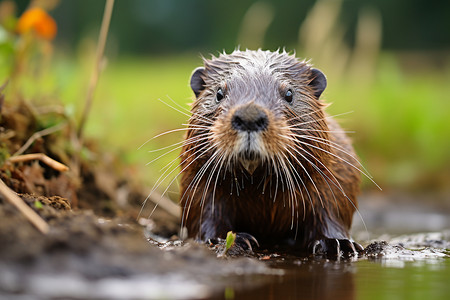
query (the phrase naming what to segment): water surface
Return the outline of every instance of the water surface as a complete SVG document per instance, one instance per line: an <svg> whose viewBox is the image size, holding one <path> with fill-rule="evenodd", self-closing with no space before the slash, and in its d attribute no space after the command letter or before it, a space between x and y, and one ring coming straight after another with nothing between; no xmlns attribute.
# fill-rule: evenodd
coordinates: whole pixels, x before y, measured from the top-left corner
<svg viewBox="0 0 450 300"><path fill-rule="evenodd" d="M346 299L419 299L423 300L440 299L450 299L450 258L445 258L408 259L400 258L388 258L372 259L364 258L353 261L333 261L324 259L310 260L291 259L283 261L271 262L272 267L284 270L284 276L272 276L259 286L253 289L240 289L239 285L227 287L217 299Z"/></svg>

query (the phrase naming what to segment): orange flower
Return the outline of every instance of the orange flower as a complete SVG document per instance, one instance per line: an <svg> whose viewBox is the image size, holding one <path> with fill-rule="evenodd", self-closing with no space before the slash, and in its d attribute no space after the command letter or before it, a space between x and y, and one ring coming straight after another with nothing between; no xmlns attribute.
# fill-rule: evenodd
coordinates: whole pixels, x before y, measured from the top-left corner
<svg viewBox="0 0 450 300"><path fill-rule="evenodd" d="M17 26L17 33L23 34L32 30L39 36L43 38L48 40L52 40L55 36L57 31L57 27L56 23L53 18L49 15L43 9L39 8L31 8L22 14L18 21Z"/></svg>

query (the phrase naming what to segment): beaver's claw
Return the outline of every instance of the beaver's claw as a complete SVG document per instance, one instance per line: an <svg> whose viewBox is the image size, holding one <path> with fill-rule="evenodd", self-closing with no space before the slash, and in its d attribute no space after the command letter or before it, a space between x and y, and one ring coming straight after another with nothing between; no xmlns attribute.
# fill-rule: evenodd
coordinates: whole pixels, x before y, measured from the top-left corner
<svg viewBox="0 0 450 300"><path fill-rule="evenodd" d="M312 243L311 248L312 255L338 256L336 257L357 255L359 251L360 252L365 249L359 244L350 240L346 239L320 239L322 240L317 240Z"/></svg>
<svg viewBox="0 0 450 300"><path fill-rule="evenodd" d="M256 238L253 236L247 233L241 232L237 232L239 233L236 233L235 243L239 246L245 250L248 250L253 251L253 247L259 247L259 244Z"/></svg>

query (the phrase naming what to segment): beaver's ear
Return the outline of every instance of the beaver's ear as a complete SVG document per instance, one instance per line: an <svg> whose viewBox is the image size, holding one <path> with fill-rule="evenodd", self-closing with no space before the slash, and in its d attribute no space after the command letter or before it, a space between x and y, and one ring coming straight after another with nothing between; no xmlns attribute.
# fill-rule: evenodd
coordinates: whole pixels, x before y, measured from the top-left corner
<svg viewBox="0 0 450 300"><path fill-rule="evenodd" d="M205 68L203 67L197 67L193 72L191 76L190 83L190 85L197 98L201 92L202 91L203 91L205 87L205 83L203 79Z"/></svg>
<svg viewBox="0 0 450 300"><path fill-rule="evenodd" d="M317 99L318 99L325 89L327 85L327 82L326 77L320 70L313 68L311 70L311 74L312 80L309 84L314 90L314 94Z"/></svg>

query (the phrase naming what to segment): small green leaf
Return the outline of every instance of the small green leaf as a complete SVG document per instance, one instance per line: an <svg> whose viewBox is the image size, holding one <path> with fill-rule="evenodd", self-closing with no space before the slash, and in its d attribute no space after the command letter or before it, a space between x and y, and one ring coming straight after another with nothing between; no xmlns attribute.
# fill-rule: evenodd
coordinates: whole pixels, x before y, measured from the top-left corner
<svg viewBox="0 0 450 300"><path fill-rule="evenodd" d="M226 241L226 251L227 251L232 247L235 242L236 237L236 233L234 233L231 231L230 230L227 234Z"/></svg>
<svg viewBox="0 0 450 300"><path fill-rule="evenodd" d="M35 200L34 204L35 208L40 209L44 208L43 207L42 203L40 202L41 201Z"/></svg>

